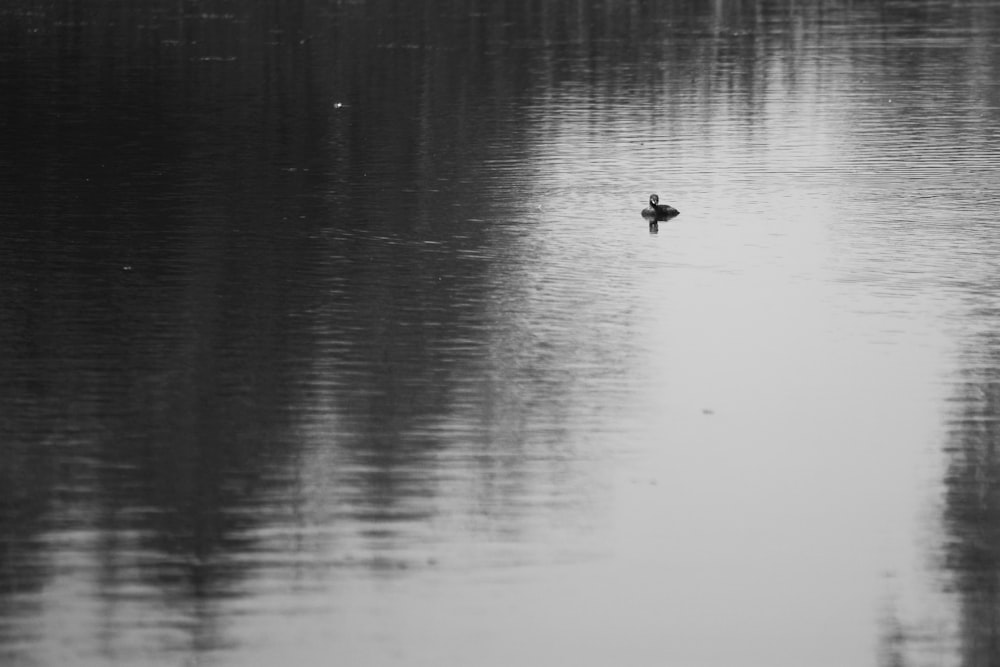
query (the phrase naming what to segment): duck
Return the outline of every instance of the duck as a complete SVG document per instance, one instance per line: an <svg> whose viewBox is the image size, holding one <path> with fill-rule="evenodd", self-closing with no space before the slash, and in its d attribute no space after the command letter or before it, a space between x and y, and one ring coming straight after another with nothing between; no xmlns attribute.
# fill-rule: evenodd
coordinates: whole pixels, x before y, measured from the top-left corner
<svg viewBox="0 0 1000 667"><path fill-rule="evenodd" d="M642 216L646 218L661 219L671 218L679 215L679 211L671 206L664 204L659 204L659 198L657 194L651 194L649 198L649 207L642 210Z"/></svg>

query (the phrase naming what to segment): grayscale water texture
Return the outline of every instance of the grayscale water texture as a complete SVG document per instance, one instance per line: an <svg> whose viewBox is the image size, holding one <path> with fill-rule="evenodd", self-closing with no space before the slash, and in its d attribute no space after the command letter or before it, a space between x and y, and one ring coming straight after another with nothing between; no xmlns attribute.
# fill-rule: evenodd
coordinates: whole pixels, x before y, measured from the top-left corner
<svg viewBox="0 0 1000 667"><path fill-rule="evenodd" d="M20 666L653 666L711 667L994 666L1000 661L1000 4L987 0L445 1L7 0L0 8L0 664ZM652 192L682 213L652 230L639 214Z"/></svg>

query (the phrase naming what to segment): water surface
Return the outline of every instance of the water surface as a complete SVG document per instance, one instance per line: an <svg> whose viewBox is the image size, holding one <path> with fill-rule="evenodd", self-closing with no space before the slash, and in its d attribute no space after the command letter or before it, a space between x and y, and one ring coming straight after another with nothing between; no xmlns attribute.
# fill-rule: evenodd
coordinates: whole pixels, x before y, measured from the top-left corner
<svg viewBox="0 0 1000 667"><path fill-rule="evenodd" d="M0 365L0 656L11 665L272 665L278 663L364 665L990 665L1000 661L997 421L1000 162L1000 14L990 2L825 2L805 7L780 2L318 3L148 2L136 4L11 2L0 11ZM652 191L682 214L652 230L638 214Z"/></svg>

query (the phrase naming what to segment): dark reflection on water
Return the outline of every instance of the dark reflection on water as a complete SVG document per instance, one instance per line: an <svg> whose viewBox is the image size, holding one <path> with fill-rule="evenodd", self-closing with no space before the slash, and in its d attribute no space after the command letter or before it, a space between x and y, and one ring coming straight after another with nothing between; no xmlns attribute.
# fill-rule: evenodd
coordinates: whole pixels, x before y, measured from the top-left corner
<svg viewBox="0 0 1000 667"><path fill-rule="evenodd" d="M776 266L779 284L811 284L810 301L838 304L852 284L883 299L857 308L914 310L914 292L936 302L994 291L983 275L995 261L998 29L997 9L984 3L584 2L439 3L14 2L0 8L0 374L0 654L17 664L174 664L186 658L243 664L258 646L294 644L309 618L332 634L313 651L371 659L385 615L401 600L443 589L455 598L510 566L542 567L546 579L614 552L615 465L650 445L693 441L677 402L658 404L683 377L712 371L678 358L654 379L647 377L684 323L670 289L741 271L751 284ZM961 665L996 663L996 546L993 542L993 364L990 355L957 390L958 418L947 451L944 563L959 601L957 652ZM783 219L760 217L772 209L823 228L836 255L830 276L799 268L774 245ZM953 640L941 632L913 650L906 618L879 627L884 663L919 660ZM675 188L684 217L646 231L635 212L661 185ZM704 320L705 358L726 357L710 337L734 326L724 304L722 320ZM728 258L725 238L697 239L722 225L737 235L768 228ZM795 434L795 417L754 396L741 399ZM727 588L708 596L722 606L756 604ZM993 311L950 314L992 332ZM760 435L738 424L712 444ZM637 522L664 523L664 509L651 503ZM640 607L620 623L642 629L648 612ZM712 532L739 534L738 498L732 524ZM474 655L476 631L460 638ZM792 318L771 334L797 330ZM646 656L672 657L663 645Z"/></svg>
<svg viewBox="0 0 1000 667"><path fill-rule="evenodd" d="M966 367L956 387L956 411L951 424L952 432L947 448L949 463L945 480L945 518L947 537L943 551L943 564L949 575L947 585L959 597L957 627L962 665L993 665L1000 654L1000 589L997 584L997 575L1000 570L1000 541L997 536L1000 525L1000 505L997 498L1000 485L1000 461L997 456L1000 439L997 422L1000 417L1000 395L998 391L996 321L994 308L982 319L993 326L989 332L971 338L963 360Z"/></svg>

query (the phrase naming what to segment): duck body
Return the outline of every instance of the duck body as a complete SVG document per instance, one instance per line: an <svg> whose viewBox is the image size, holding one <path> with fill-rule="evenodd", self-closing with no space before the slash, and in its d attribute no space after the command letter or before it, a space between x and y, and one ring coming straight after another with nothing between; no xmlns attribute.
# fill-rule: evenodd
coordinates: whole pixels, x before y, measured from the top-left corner
<svg viewBox="0 0 1000 667"><path fill-rule="evenodd" d="M657 194L651 194L649 200L649 207L642 210L642 217L657 220L662 220L671 218L679 215L679 211L671 206L664 204L659 204L659 198Z"/></svg>

